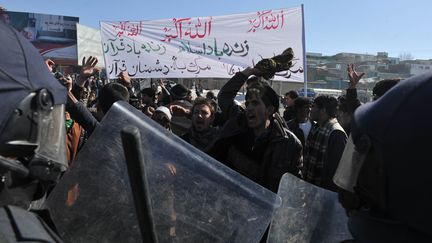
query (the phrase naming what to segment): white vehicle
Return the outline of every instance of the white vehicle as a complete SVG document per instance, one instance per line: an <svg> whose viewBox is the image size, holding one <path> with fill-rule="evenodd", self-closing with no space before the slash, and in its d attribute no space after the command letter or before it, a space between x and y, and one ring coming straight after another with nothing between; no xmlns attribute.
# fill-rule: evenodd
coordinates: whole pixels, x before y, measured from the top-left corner
<svg viewBox="0 0 432 243"><path fill-rule="evenodd" d="M327 89L315 88L313 89L316 94L316 97L320 95L328 95L332 96L336 98L342 95L342 90L334 89Z"/></svg>
<svg viewBox="0 0 432 243"><path fill-rule="evenodd" d="M307 97L312 98L314 98L321 95L328 95L332 96L336 98L342 95L343 93L343 91L342 90L334 89L313 88L308 88L307 93L308 93ZM298 91L300 96L304 96L304 89L302 89Z"/></svg>

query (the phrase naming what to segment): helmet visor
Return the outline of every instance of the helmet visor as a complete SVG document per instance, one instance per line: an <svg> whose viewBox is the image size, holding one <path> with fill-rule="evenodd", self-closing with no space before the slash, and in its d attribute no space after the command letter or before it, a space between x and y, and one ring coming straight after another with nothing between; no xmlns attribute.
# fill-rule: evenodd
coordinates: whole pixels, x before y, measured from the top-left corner
<svg viewBox="0 0 432 243"><path fill-rule="evenodd" d="M65 106L62 104L53 106L53 109L47 112L41 112L39 119L38 143L39 145L35 152L35 155L30 164L30 170L33 175L41 179L54 180L58 177L59 173L65 171L68 167L66 150Z"/></svg>

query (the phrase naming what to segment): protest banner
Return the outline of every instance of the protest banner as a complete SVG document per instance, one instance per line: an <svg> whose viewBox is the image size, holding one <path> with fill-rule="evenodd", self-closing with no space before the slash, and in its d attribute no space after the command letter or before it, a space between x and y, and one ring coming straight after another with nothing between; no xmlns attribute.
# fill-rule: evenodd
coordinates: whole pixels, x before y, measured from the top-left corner
<svg viewBox="0 0 432 243"><path fill-rule="evenodd" d="M109 78L115 78L121 71L127 71L132 78L229 78L238 71L255 64L263 58L270 58L281 53L289 47L293 48L294 54L293 66L288 70L277 74L274 80L304 82L304 35L302 6L284 9L261 11L251 13L222 16L175 18L170 19L158 20L112 22L101 22L101 32L103 51Z"/></svg>

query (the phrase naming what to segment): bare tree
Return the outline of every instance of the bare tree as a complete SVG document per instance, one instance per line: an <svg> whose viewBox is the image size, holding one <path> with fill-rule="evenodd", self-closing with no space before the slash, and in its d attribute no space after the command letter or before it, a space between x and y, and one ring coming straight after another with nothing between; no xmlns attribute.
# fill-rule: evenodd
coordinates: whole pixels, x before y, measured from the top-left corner
<svg viewBox="0 0 432 243"><path fill-rule="evenodd" d="M401 61L408 60L414 60L414 56L410 53L409 52L405 52L400 54L399 53L399 58Z"/></svg>

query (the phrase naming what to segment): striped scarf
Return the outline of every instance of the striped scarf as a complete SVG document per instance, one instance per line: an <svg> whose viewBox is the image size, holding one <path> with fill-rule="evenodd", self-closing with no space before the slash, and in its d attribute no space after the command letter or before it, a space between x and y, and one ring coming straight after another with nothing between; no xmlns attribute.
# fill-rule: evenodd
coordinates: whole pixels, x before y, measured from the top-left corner
<svg viewBox="0 0 432 243"><path fill-rule="evenodd" d="M316 124L312 127L307 139L305 146L304 160L303 165L302 173L305 180L319 186L322 185L322 177L323 167L325 166L326 158L326 154L328 143L329 138L331 134L334 130L343 130L336 118L332 118L325 123L321 127Z"/></svg>

